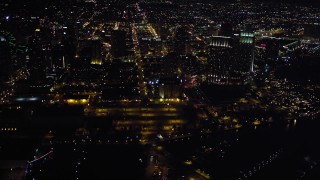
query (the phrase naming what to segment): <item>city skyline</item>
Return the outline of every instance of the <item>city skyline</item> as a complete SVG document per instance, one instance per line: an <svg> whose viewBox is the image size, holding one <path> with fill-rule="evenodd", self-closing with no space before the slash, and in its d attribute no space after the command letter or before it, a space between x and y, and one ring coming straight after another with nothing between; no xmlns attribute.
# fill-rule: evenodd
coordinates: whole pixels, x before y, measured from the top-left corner
<svg viewBox="0 0 320 180"><path fill-rule="evenodd" d="M127 1L111 0L30 1L2 0L0 4L0 179L35 180L81 179L194 180L235 180L294 179L317 180L320 176L319 122L320 114L320 23L318 2L276 1L259 1L163 0Z"/></svg>

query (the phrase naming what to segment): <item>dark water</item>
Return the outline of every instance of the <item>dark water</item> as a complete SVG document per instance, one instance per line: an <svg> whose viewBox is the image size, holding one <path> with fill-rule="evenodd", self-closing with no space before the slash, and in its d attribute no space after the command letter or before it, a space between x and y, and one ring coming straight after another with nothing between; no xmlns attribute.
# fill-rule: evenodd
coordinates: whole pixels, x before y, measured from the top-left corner
<svg viewBox="0 0 320 180"><path fill-rule="evenodd" d="M169 162L171 168L176 175L174 179L182 175L188 176L194 174L194 170L199 168L210 174L215 179L245 179L245 175L248 179L296 179L300 177L304 179L316 180L320 179L320 140L319 142L320 133L319 129L320 123L319 119L311 120L304 120L300 119L296 123L292 122L288 123L282 120L274 120L272 124L266 123L256 127L250 125L237 130L217 130L213 133L208 135L200 135L195 134L189 139L180 140L163 143L164 149L170 153ZM85 144L64 143L40 148L45 152L52 147L54 152L52 157L34 164L33 171L25 179L31 179L35 178L45 180L68 179L143 179L148 151L148 147L136 144L127 145ZM9 158L24 159L27 155L29 159L33 159L33 154L28 150L37 144L37 140L27 141L15 141L12 139L3 137L1 141L3 145L1 153L1 159ZM182 163L186 160L192 160L194 164L186 166ZM12 151L6 150L12 146ZM139 159L143 159L143 164Z"/></svg>
<svg viewBox="0 0 320 180"><path fill-rule="evenodd" d="M50 159L35 163L32 169L33 171L29 173L26 179L40 179L51 180L64 179L68 180L73 179L124 179L143 179L145 165L139 161L139 158L144 158L144 150L142 146L138 145L128 145L124 146L120 145L88 145L84 146L80 145L60 145L54 147L54 153L52 159Z"/></svg>
<svg viewBox="0 0 320 180"><path fill-rule="evenodd" d="M320 121L300 120L296 124L292 123L287 128L287 124L283 122L270 125L266 124L255 128L251 126L240 129L237 131L233 130L216 132L211 135L205 135L193 138L188 141L172 142L166 144L168 151L172 153L172 156L176 158L175 162L178 173L187 177L189 171L191 172L198 168L210 174L215 179L236 179L240 178L245 179L245 175L249 179L296 179L304 174L303 178L308 179L319 179L319 165L314 164L320 160L320 140L319 142L320 132L318 129ZM182 161L194 159L192 166L183 165ZM212 147L213 151L208 151L208 147Z"/></svg>

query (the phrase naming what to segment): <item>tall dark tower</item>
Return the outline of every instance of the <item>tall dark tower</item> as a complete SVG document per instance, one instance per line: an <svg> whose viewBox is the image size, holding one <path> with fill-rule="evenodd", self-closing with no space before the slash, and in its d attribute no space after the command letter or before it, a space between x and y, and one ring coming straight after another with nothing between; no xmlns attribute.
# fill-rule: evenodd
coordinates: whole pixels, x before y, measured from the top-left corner
<svg viewBox="0 0 320 180"><path fill-rule="evenodd" d="M305 25L304 28L304 38L309 39L315 39L320 40L320 25L318 24L307 24L309 25Z"/></svg>
<svg viewBox="0 0 320 180"><path fill-rule="evenodd" d="M63 28L62 42L63 56L61 57L60 64L62 64L63 69L64 68L68 68L69 64L74 63L74 58L76 54L76 47L77 39L75 35L76 35L76 31L74 26L72 25L68 25L68 26Z"/></svg>
<svg viewBox="0 0 320 180"><path fill-rule="evenodd" d="M78 46L78 53L77 53L82 63L86 65L91 64L101 65L102 63L102 53L101 55L102 43L101 44L100 40L82 40L84 41L79 41Z"/></svg>
<svg viewBox="0 0 320 180"><path fill-rule="evenodd" d="M45 55L43 50L42 49L42 45L40 36L36 34L35 36L34 36L29 39L29 56L28 69L30 73L30 80L35 84L39 84L45 81L46 77L46 70Z"/></svg>
<svg viewBox="0 0 320 180"><path fill-rule="evenodd" d="M185 28L181 27L178 27L176 31L174 42L175 48L176 53L179 55L185 55L186 53L186 47L188 39L188 35Z"/></svg>
<svg viewBox="0 0 320 180"><path fill-rule="evenodd" d="M233 28L231 24L227 23L222 23L221 26L220 33L219 31L219 36L221 36L232 37L233 35Z"/></svg>
<svg viewBox="0 0 320 180"><path fill-rule="evenodd" d="M11 56L9 43L5 36L0 35L0 84L7 82L10 80L10 72L12 64L11 61ZM1 86L0 88L1 90Z"/></svg>
<svg viewBox="0 0 320 180"><path fill-rule="evenodd" d="M113 30L111 36L111 53L114 58L118 58L126 55L126 31L120 30Z"/></svg>

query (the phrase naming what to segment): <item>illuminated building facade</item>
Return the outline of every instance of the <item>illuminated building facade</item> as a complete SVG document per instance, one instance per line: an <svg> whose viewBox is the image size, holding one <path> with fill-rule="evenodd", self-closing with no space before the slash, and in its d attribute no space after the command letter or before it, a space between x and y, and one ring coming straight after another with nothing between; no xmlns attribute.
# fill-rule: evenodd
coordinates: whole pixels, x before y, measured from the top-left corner
<svg viewBox="0 0 320 180"><path fill-rule="evenodd" d="M206 78L206 82L209 83L220 84L224 85L231 84L246 84L250 79L250 72L254 72L254 55L255 41L254 34L249 32L241 32L239 36L232 37L224 36L213 36L210 43L209 48L209 55L207 73Z"/></svg>
<svg viewBox="0 0 320 180"><path fill-rule="evenodd" d="M254 62L255 54L254 56L255 41L255 37L253 32L241 32L240 35L239 43L237 51L237 58L239 62L235 65L240 69L237 69L241 72L253 72L254 70Z"/></svg>
<svg viewBox="0 0 320 180"><path fill-rule="evenodd" d="M207 83L226 84L228 84L229 78L229 72L231 67L232 53L232 38L224 36L213 36L209 48L209 56L207 68L207 74L206 79Z"/></svg>
<svg viewBox="0 0 320 180"><path fill-rule="evenodd" d="M64 100L67 104L72 105L87 105L89 102L89 96L87 95L66 95L65 97L64 95Z"/></svg>

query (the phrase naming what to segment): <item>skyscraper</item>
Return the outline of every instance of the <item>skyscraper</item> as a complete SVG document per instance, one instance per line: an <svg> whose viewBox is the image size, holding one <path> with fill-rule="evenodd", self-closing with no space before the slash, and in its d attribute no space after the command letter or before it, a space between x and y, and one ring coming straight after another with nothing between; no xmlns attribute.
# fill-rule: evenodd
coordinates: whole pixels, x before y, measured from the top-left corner
<svg viewBox="0 0 320 180"><path fill-rule="evenodd" d="M223 36L213 36L209 48L209 56L207 72L207 82L209 83L224 84L228 84L229 78L229 72L231 67L232 53L232 38Z"/></svg>
<svg viewBox="0 0 320 180"><path fill-rule="evenodd" d="M227 23L222 23L221 26L220 30L219 35L220 36L232 37L233 35L233 28L231 24Z"/></svg>
<svg viewBox="0 0 320 180"><path fill-rule="evenodd" d="M30 73L30 80L35 84L39 84L45 81L46 77L46 69L45 54L42 48L41 38L42 37L37 34L35 35L29 39L29 44L28 42L29 48L28 52L30 58L28 64L28 69Z"/></svg>
<svg viewBox="0 0 320 180"><path fill-rule="evenodd" d="M254 34L250 32L241 32L239 36L233 36L229 37L225 36L213 36L209 48L209 53L207 77L207 82L217 84L243 84L247 83L250 78L250 72L254 72L254 46L255 48L254 39Z"/></svg>
<svg viewBox="0 0 320 180"><path fill-rule="evenodd" d="M244 31L240 33L240 37L238 46L237 47L237 55L238 62L236 66L240 67L239 68L239 71L244 72L253 72L254 70L254 55L255 41L255 37L253 32L248 32Z"/></svg>
<svg viewBox="0 0 320 180"><path fill-rule="evenodd" d="M102 53L101 55L102 43L99 41L101 40L81 40L83 41L79 41L77 49L78 53L77 54L82 63L87 65L90 64L102 64Z"/></svg>
<svg viewBox="0 0 320 180"><path fill-rule="evenodd" d="M0 35L0 83L8 82L10 78L11 61L11 57L9 43L5 36Z"/></svg>
<svg viewBox="0 0 320 180"><path fill-rule="evenodd" d="M176 31L174 42L175 50L178 55L185 55L186 53L186 47L188 39L188 35L185 28L182 27L178 27Z"/></svg>
<svg viewBox="0 0 320 180"><path fill-rule="evenodd" d="M126 55L126 31L120 30L113 30L111 36L111 53L114 58L118 58Z"/></svg>
<svg viewBox="0 0 320 180"><path fill-rule="evenodd" d="M307 39L315 39L320 40L320 25L318 24L307 24L309 25L305 25L304 28L304 38Z"/></svg>

